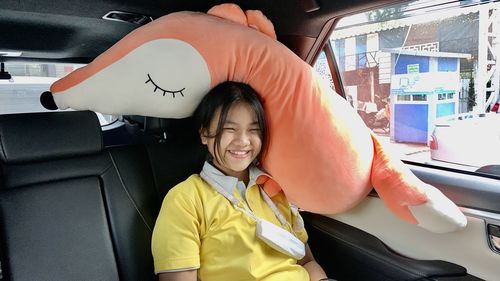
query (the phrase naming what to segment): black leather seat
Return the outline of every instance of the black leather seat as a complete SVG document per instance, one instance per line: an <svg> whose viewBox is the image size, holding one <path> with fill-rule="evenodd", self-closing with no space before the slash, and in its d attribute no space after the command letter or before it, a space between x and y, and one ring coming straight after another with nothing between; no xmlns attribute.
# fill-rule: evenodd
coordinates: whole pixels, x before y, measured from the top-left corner
<svg viewBox="0 0 500 281"><path fill-rule="evenodd" d="M94 112L60 112L52 113L17 114L0 116L0 157L1 161L0 188L0 256L4 280L155 280L150 247L151 232L162 200L168 189L194 172L199 172L203 159L203 152L194 143L175 140L151 146L139 145L104 148L99 124Z"/></svg>

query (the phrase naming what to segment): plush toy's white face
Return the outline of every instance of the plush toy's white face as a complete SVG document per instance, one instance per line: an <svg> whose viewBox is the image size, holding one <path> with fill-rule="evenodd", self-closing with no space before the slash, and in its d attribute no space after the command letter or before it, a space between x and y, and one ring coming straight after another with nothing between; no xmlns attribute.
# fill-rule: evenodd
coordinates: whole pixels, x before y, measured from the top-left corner
<svg viewBox="0 0 500 281"><path fill-rule="evenodd" d="M64 109L66 99L71 101L72 105L78 104L82 109L93 108L99 112L109 114L133 114L151 116L161 116L169 118L183 118L191 115L198 104L210 88L211 79L207 65L201 55L190 45L182 41L174 39L158 39L146 43L135 49L117 61L111 64L84 81L69 89L68 93L62 92L53 96L60 108Z"/></svg>

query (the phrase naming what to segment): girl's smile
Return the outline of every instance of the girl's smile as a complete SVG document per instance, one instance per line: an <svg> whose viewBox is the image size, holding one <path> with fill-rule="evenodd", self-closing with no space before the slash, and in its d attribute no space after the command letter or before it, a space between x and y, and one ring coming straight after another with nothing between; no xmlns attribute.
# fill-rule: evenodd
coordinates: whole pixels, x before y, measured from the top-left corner
<svg viewBox="0 0 500 281"><path fill-rule="evenodd" d="M242 151L230 150L228 151L231 155L232 156L239 159L243 159L249 156L249 152L251 151L247 150L249 151Z"/></svg>

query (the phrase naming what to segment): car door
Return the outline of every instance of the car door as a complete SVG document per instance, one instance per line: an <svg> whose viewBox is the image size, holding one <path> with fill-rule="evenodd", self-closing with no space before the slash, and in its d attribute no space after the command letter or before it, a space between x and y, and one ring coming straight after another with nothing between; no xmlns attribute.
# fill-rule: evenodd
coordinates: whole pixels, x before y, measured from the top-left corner
<svg viewBox="0 0 500 281"><path fill-rule="evenodd" d="M331 82L331 86L347 99L372 131L405 162L420 179L438 188L461 208L468 221L467 228L452 233L436 234L405 222L392 215L374 192L355 208L340 214L330 215L304 214L310 237L309 243L317 259L331 277L344 280L500 280L500 136L496 127L500 124L487 123L499 116L492 117L500 86L500 2L438 1L409 1L335 19L336 24L324 48L314 64L315 69ZM443 123L459 133L451 134L435 133ZM471 126L462 124L465 119L473 121ZM437 136L452 135L448 138Z"/></svg>

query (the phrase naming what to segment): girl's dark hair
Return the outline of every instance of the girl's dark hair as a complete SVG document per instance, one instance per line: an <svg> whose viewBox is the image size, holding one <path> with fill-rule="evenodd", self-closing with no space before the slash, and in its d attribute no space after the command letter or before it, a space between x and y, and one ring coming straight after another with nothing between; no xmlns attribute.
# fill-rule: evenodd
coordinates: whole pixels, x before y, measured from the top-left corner
<svg viewBox="0 0 500 281"><path fill-rule="evenodd" d="M216 86L206 94L197 108L194 115L196 123L201 130L205 129L206 133L210 127L210 124L216 113L220 108L220 116L215 134L207 136L215 138L214 151L215 156L220 162L218 152L224 124L226 120L228 112L233 104L243 103L249 105L251 109L255 112L260 130L260 136L262 144L261 150L256 159L260 161L267 150L268 134L263 106L257 93L253 88L246 84L238 82L226 81Z"/></svg>

